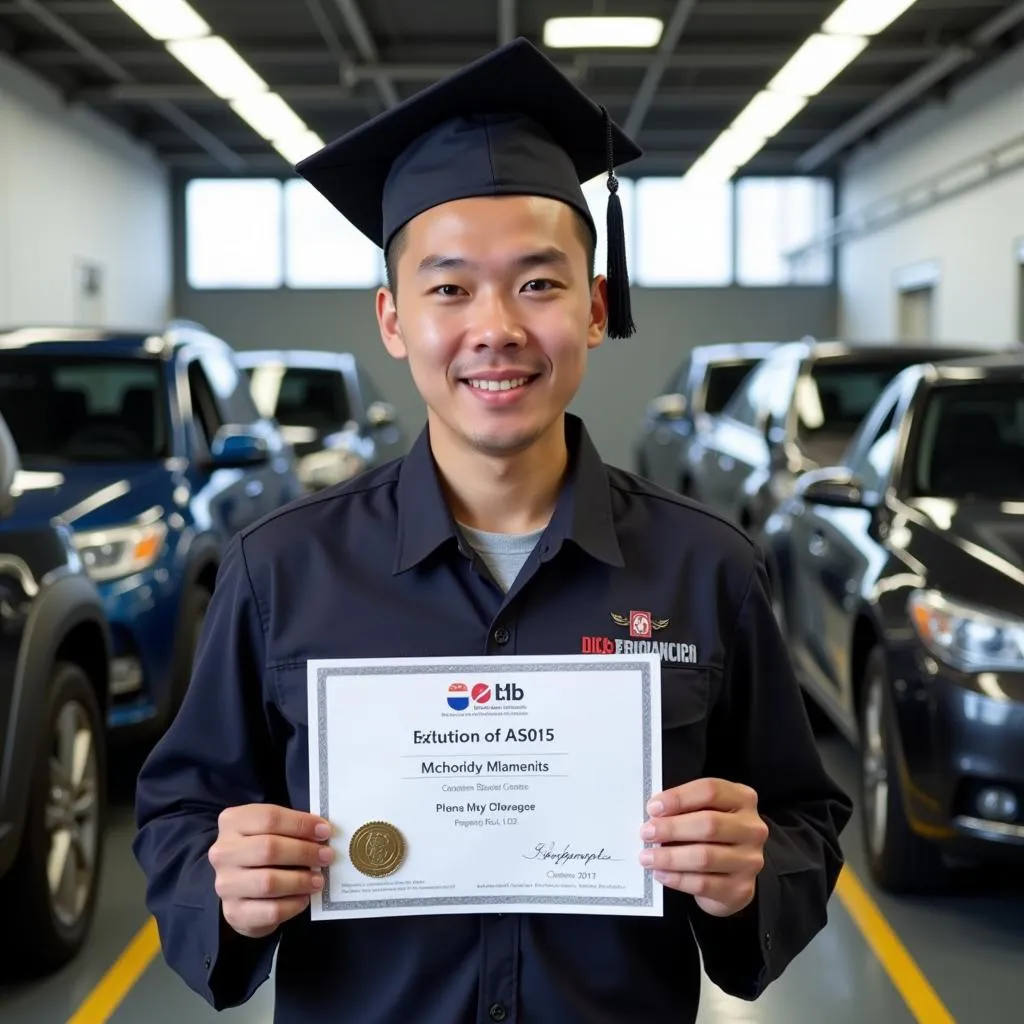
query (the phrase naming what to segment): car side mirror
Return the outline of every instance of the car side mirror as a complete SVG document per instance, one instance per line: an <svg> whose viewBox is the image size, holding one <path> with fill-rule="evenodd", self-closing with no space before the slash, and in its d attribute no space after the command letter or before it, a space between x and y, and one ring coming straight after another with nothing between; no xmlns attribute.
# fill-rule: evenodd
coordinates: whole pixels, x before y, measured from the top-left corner
<svg viewBox="0 0 1024 1024"><path fill-rule="evenodd" d="M659 396L651 401L648 407L650 416L655 420L666 421L677 421L683 419L687 411L687 400L685 396L679 393L672 393Z"/></svg>
<svg viewBox="0 0 1024 1024"><path fill-rule="evenodd" d="M269 458L269 449L265 438L247 429L233 426L225 426L218 431L211 445L211 467L216 469L227 468L244 468L266 463Z"/></svg>
<svg viewBox="0 0 1024 1024"><path fill-rule="evenodd" d="M847 471L841 468L831 467L825 469L809 471L803 474L796 483L795 496L805 502L833 507L864 508L868 507L864 490L859 480Z"/></svg>
<svg viewBox="0 0 1024 1024"><path fill-rule="evenodd" d="M392 425L396 422L396 411L393 405L384 401L375 401L369 405L366 411L366 422L371 428L376 429Z"/></svg>

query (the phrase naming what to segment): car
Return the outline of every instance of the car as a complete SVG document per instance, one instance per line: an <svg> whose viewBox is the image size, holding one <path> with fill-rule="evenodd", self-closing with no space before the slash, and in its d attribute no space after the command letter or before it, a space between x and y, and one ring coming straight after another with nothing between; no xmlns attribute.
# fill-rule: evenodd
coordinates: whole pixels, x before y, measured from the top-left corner
<svg viewBox="0 0 1024 1024"><path fill-rule="evenodd" d="M804 471L832 464L838 459L869 408L892 378L905 367L918 362L978 354L978 346L823 341L809 338L779 345L752 370L718 416L690 447L688 470L693 497L732 520L756 538L764 522L779 501L791 494L796 480Z"/></svg>
<svg viewBox="0 0 1024 1024"><path fill-rule="evenodd" d="M170 722L187 688L193 656L224 549L235 533L303 493L295 471L295 456L275 425L257 412L230 345L192 322L174 321L155 332L23 327L0 335L0 405L35 485L20 498L17 516L32 524L57 516L69 525L76 549L102 595L113 646L108 723L116 739L143 740Z"/></svg>
<svg viewBox="0 0 1024 1024"><path fill-rule="evenodd" d="M636 470L639 475L665 488L687 494L691 489L687 466L687 452L692 439L708 428L709 418L719 413L753 367L776 346L775 342L745 342L732 344L712 344L695 347L671 375L662 392L648 403L635 447Z"/></svg>
<svg viewBox="0 0 1024 1024"><path fill-rule="evenodd" d="M0 641L0 907L0 949L21 974L49 973L75 957L90 935L100 886L107 804L107 760L105 712L108 701L110 642L102 598L83 566L67 525L56 519L23 516L19 510L28 490L42 483L34 474L21 471L18 452L6 423L0 415L0 603L3 625Z"/></svg>
<svg viewBox="0 0 1024 1024"><path fill-rule="evenodd" d="M276 420L298 456L298 473L307 491L314 491L346 481L368 469L403 455L408 447L408 437L393 405L385 400L369 374L352 353L302 350L250 350L237 353L240 364L248 375L254 400L262 415Z"/></svg>
<svg viewBox="0 0 1024 1024"><path fill-rule="evenodd" d="M765 524L764 541L774 572L774 598L802 687L816 705L860 751L863 840L873 878L886 890L903 893L942 885L950 859L1008 857L1024 867L1024 356L1007 354L909 367L884 390L837 464L808 472Z"/></svg>

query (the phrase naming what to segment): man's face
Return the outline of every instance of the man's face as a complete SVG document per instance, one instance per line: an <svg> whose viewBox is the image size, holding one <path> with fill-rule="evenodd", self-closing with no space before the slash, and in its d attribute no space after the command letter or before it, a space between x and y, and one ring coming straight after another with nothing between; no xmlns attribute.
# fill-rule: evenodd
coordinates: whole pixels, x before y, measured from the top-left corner
<svg viewBox="0 0 1024 1024"><path fill-rule="evenodd" d="M431 429L446 430L452 439L494 456L523 451L556 425L581 384L589 350L601 344L606 324L605 282L589 280L588 254L577 219L569 206L552 199L516 196L472 198L448 203L423 213L409 223L396 269L397 300L384 288L378 295L377 311L384 343L394 357L408 359L414 380L431 413Z"/></svg>

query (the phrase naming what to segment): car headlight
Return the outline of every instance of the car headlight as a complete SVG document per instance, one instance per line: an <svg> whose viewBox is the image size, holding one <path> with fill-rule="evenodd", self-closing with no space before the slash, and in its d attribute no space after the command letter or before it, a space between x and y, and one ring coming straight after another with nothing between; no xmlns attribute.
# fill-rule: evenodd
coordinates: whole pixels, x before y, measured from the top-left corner
<svg viewBox="0 0 1024 1024"><path fill-rule="evenodd" d="M975 606L951 600L934 591L917 590L911 593L908 602L911 621L925 646L944 662L964 671L1024 670L1024 621Z"/></svg>
<svg viewBox="0 0 1024 1024"><path fill-rule="evenodd" d="M106 581L130 575L150 567L158 558L162 552L168 528L163 521L142 525L127 525L74 534L74 543L89 574L97 581Z"/></svg>

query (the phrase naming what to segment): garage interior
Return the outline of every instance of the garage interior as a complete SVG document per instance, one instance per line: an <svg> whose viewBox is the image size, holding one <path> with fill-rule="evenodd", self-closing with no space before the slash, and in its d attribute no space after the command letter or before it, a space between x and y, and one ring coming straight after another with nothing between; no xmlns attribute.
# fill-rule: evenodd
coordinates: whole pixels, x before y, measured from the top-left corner
<svg viewBox="0 0 1024 1024"><path fill-rule="evenodd" d="M294 487L322 486L402 453L424 426L424 406L405 364L391 359L381 344L373 298L384 279L384 255L332 212L292 168L306 155L519 35L540 47L644 148L644 156L619 170L637 336L598 347L574 403L605 461L713 505L709 480L681 467L684 442L707 464L743 461L728 447L735 404L712 410L709 394L691 395L680 371L710 345L731 361L744 343L904 349L901 367L940 361L945 348L980 380L974 361L1007 351L995 397L970 408L1010 408L1013 388L1024 399L1024 10L1021 0L454 0L198 0L136 5L118 0L0 0L0 339L0 410L19 445L21 416L3 351L66 333L67 345L112 345L119 334L159 339L193 326L225 346L260 415L276 418L304 461ZM867 739L847 723L844 696L807 702L828 771L858 802L842 843L847 862L824 931L776 984L749 1005L706 985L700 1023L990 1024L1024 1019L1024 762L1009 736L1024 739L1024 552L1020 539L1024 502L994 469L969 500L997 505L1003 518L949 544L999 573L1001 661L960 663L957 672L975 678L967 706L991 730L957 770L992 774L960 814L998 856L951 858L941 891L916 893L880 883L871 861L863 799ZM134 699L135 673L149 670L117 619L109 664L97 670L108 692L109 802L95 915L80 949L57 969L30 977L0 963L0 1020L14 1024L161 1024L186 1020L273 1021L271 984L244 1006L215 1014L165 966L132 851L134 780L153 737L124 739L148 708ZM289 422L281 376L261 377L260 361L295 350L326 374L357 366L363 427L340 448L304 452L317 430L300 407ZM769 545L799 543L787 524L800 476L774 489L754 471L717 510ZM653 37L625 46L623 37L558 40L552 19L653 18ZM5 784L28 787L32 761L13 762L14 659L0 658L0 764ZM786 617L797 662L827 676L829 612ZM884 608L883 583L865 577L863 545L856 573L831 580L842 607ZM109 608L118 579L96 538L75 543ZM2 521L47 485L36 476L0 503L0 575L15 554ZM885 500L914 506L941 533L940 498L902 497L894 486ZM867 505L827 508L829 529L848 532ZM197 622L213 581L199 573L188 594ZM584 189L601 225L606 182L598 177ZM984 604L929 565L954 600ZM849 628L855 670L865 670L858 624ZM218 39L222 64L193 44ZM891 631L914 636L911 613ZM926 402L927 374L911 400ZM137 553L157 535L138 535Z"/></svg>

